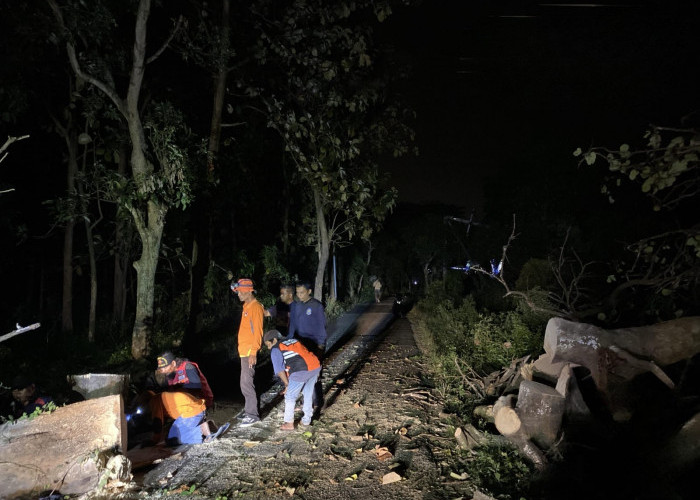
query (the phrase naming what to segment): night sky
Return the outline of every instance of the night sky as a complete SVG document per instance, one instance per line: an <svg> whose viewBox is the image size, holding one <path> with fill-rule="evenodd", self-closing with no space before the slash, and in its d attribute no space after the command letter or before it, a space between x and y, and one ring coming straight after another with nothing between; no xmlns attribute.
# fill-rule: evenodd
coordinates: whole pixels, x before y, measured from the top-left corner
<svg viewBox="0 0 700 500"><path fill-rule="evenodd" d="M390 166L393 180L400 190L400 200L422 202L437 201L478 209L483 202L481 189L484 176L497 175L502 166L516 162L526 169L545 162L563 168L577 168L573 150L593 145L616 147L625 142L640 145L647 124L679 127L684 116L700 110L700 94L698 90L698 59L700 49L699 8L666 1L585 4L569 2L549 3L505 1L485 2L429 0L413 10L396 13L389 21L395 24L398 53L414 61L414 72L410 86L411 100L418 114L417 139L421 154L416 158L403 158Z"/></svg>

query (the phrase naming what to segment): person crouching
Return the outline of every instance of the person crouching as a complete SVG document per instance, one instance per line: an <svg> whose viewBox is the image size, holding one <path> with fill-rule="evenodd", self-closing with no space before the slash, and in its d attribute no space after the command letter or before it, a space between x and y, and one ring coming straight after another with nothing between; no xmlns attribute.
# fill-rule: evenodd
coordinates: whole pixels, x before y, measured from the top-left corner
<svg viewBox="0 0 700 500"><path fill-rule="evenodd" d="M265 333L263 340L269 350L274 372L285 386L283 393L285 397L284 421L280 428L285 431L294 429L294 410L296 401L301 393L303 397L303 415L301 425L310 425L313 414L313 399L314 387L321 371L321 366L318 358L296 339L283 340L280 332L276 330L271 330Z"/></svg>
<svg viewBox="0 0 700 500"><path fill-rule="evenodd" d="M156 379L162 382L160 388L162 392L151 399L151 410L154 421L164 425L166 416L175 419L167 434L166 445L175 446L182 444L200 444L207 438L210 433L206 420L206 408L213 404L213 394L206 379L196 363L181 358L177 358L170 352L166 352L157 357Z"/></svg>

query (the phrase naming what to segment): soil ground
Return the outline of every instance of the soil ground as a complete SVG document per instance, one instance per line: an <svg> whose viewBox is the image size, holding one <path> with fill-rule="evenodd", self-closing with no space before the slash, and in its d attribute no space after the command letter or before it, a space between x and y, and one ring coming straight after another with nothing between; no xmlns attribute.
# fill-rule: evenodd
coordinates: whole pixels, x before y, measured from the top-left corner
<svg viewBox="0 0 700 500"><path fill-rule="evenodd" d="M229 499L236 498L256 499L297 498L312 499L485 498L466 481L445 475L441 461L455 450L454 429L448 423L449 417L441 413L441 400L425 385L420 355L408 319L397 319L362 355L332 360L333 364L347 366L340 375L328 374L333 379L327 388L325 407L309 427L286 431L280 431L282 404L278 404L258 425L244 429L234 429L216 442L192 447L182 454L176 454L142 477L143 485L136 491L112 492L110 498L157 498L184 493L193 498ZM219 422L229 420L239 411L238 405L221 405L211 416ZM373 306L375 312L390 313L390 304Z"/></svg>

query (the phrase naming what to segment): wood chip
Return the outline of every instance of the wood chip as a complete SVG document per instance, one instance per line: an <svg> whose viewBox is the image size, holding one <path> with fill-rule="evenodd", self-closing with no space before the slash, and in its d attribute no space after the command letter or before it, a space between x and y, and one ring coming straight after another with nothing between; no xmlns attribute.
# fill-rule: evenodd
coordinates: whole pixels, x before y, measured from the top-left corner
<svg viewBox="0 0 700 500"><path fill-rule="evenodd" d="M395 472L392 472L385 474L382 479L382 485L390 484L396 482L401 481L402 477L397 473Z"/></svg>
<svg viewBox="0 0 700 500"><path fill-rule="evenodd" d="M389 451L387 447L380 447L377 445L373 451L373 452L377 457L377 459L381 461L385 461L393 457L393 454Z"/></svg>

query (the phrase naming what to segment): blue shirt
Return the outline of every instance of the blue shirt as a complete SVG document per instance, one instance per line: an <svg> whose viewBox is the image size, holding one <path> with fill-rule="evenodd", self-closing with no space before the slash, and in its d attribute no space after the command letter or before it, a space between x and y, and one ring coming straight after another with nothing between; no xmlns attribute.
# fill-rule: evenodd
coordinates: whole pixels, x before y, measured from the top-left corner
<svg viewBox="0 0 700 500"><path fill-rule="evenodd" d="M290 315L289 332L287 338L309 339L318 345L325 345L327 339L326 324L326 320L323 306L316 298L311 298L306 302L293 302L290 306Z"/></svg>

